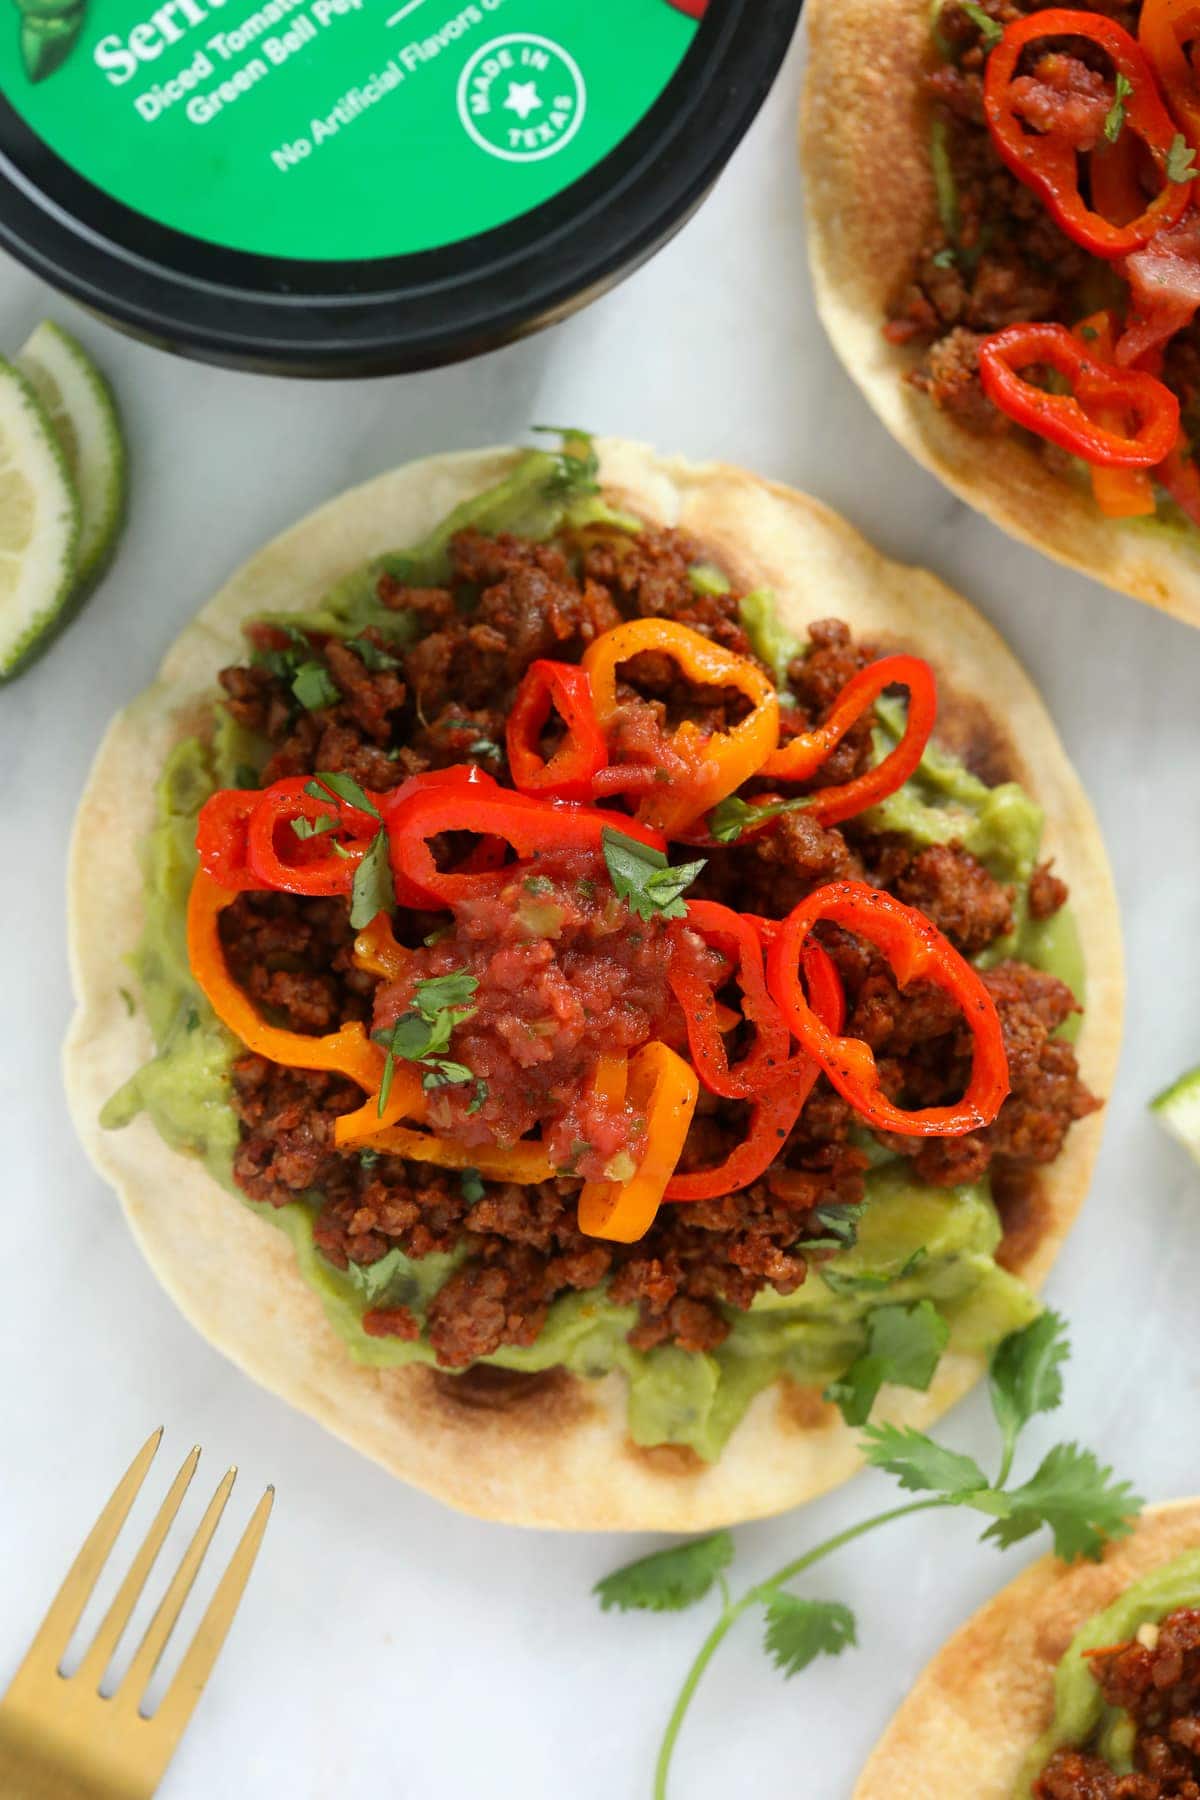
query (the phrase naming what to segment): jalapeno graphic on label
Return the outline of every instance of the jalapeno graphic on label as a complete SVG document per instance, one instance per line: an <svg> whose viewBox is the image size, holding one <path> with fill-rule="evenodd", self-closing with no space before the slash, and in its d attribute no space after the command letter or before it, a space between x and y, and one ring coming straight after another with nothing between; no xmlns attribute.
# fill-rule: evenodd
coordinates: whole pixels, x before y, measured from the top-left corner
<svg viewBox="0 0 1200 1800"><path fill-rule="evenodd" d="M21 17L20 44L22 60L29 80L36 83L50 76L65 62L80 35L86 11L86 0L14 0Z"/></svg>

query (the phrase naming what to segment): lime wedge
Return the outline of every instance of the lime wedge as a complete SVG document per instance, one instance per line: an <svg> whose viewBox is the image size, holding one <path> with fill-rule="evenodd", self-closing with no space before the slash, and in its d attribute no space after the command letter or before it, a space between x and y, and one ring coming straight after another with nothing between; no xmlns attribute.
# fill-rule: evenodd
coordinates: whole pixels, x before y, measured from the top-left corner
<svg viewBox="0 0 1200 1800"><path fill-rule="evenodd" d="M75 601L84 597L109 564L124 516L126 500L127 457L116 405L109 385L77 340L61 326L46 320L36 328L14 360L38 395L61 446L79 497L80 520Z"/></svg>
<svg viewBox="0 0 1200 1800"><path fill-rule="evenodd" d="M31 658L59 621L75 587L80 508L61 447L34 390L14 366L0 358L0 681L9 678Z"/></svg>
<svg viewBox="0 0 1200 1800"><path fill-rule="evenodd" d="M1200 1162L1200 1067L1185 1074L1151 1102L1150 1109L1169 1133L1180 1141L1196 1159Z"/></svg>

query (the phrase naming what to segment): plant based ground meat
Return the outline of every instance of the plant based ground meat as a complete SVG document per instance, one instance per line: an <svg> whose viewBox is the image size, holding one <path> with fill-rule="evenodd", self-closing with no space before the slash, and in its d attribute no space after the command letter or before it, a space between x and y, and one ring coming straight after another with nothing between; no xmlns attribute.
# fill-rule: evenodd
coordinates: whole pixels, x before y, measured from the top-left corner
<svg viewBox="0 0 1200 1800"><path fill-rule="evenodd" d="M441 1365L459 1369L506 1346L533 1343L556 1296L605 1284L612 1302L637 1308L633 1345L712 1350L730 1330L723 1306L746 1309L764 1286L789 1295L805 1281L813 1208L857 1204L874 1142L823 1078L768 1173L742 1193L663 1209L647 1235L634 1244L599 1242L577 1230L578 1178L518 1186L334 1145L335 1118L362 1105L360 1089L344 1077L281 1067L248 1053L234 1064L234 1102L241 1130L234 1175L249 1199L273 1206L319 1195L314 1241L333 1265L372 1264L397 1245L411 1258L456 1251L461 1259L430 1304L424 1326ZM351 1019L385 1028L410 1005L416 982L467 969L479 984L453 1053L486 1079L482 1102L469 1113L467 1087L446 1086L432 1096L459 1140L483 1143L541 1125L560 1152L579 1139L579 1174L598 1178L607 1159L638 1148L635 1126L579 1113L580 1078L602 1048L685 1039L684 1019L667 986L665 929L637 918L615 897L600 857L563 851L497 882L456 916L400 910L395 928L415 957L409 975L390 986L355 966L346 901L245 892L221 915L221 936L234 978L282 1026L322 1034ZM535 657L576 660L596 636L628 616L680 620L742 656L754 656L736 593L699 592L690 575L703 550L670 530L641 531L587 530L567 554L551 546L464 531L454 541L447 587L410 589L384 577L379 596L412 627L409 637L292 640L281 627L252 626L253 660L221 674L229 713L270 745L262 782L322 770L384 792L412 774L472 759L503 781L505 724L518 682ZM860 818L826 829L801 810L784 813L758 838L713 848L691 893L778 918L818 886L843 875L869 881L922 909L968 957L980 956L1014 931L1013 892L957 842L922 847ZM1099 1105L1079 1080L1073 1049L1057 1032L1078 1007L1061 980L1002 955L983 977L999 1009L1013 1088L994 1125L964 1138L879 1139L934 1186L974 1181L993 1166L1008 1185L1058 1154L1070 1124ZM919 982L902 991L877 952L833 926L818 931L846 989L847 1032L872 1046L888 1096L909 1107L945 1104L962 1093L970 1072L971 1037L952 1001ZM836 619L813 623L805 650L790 662L781 737L821 722L848 679L874 657ZM737 696L692 689L673 664L642 656L623 668L619 696L633 721L736 716ZM745 1134L748 1105L702 1091L679 1170L719 1164ZM822 766L815 786L840 785L871 765L873 717L867 715ZM290 685L296 656L321 664L328 704L305 711ZM1066 901L1066 886L1044 867L1029 885L1030 914L1048 920ZM402 1305L366 1313L368 1334L412 1338L415 1317Z"/></svg>
<svg viewBox="0 0 1200 1800"><path fill-rule="evenodd" d="M1137 1641L1089 1657L1090 1669L1107 1705L1128 1714L1134 1725L1133 1773L1117 1774L1102 1757L1075 1749L1057 1750L1032 1788L1036 1800L1200 1800L1200 1611L1180 1608L1155 1627L1144 1627Z"/></svg>

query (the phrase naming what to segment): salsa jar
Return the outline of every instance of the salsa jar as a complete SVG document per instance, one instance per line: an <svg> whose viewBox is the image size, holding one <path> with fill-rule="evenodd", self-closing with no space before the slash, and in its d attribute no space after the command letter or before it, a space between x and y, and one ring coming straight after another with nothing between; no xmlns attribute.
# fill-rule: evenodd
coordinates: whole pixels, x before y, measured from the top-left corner
<svg viewBox="0 0 1200 1800"><path fill-rule="evenodd" d="M469 357L562 317L611 286L661 247L707 193L763 102L795 29L800 0L159 0L11 0L0 36L0 243L43 277L127 329L175 352L245 368L325 377L410 370Z"/></svg>

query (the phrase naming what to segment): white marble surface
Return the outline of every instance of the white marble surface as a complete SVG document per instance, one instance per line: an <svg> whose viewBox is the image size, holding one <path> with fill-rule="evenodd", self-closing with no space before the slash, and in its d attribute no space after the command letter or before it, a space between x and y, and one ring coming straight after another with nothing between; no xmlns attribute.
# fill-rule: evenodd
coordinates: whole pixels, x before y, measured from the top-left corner
<svg viewBox="0 0 1200 1800"><path fill-rule="evenodd" d="M1049 1296L1075 1320L1076 1351L1058 1429L1099 1446L1157 1498L1198 1491L1196 1294L1200 1276L1200 1174L1154 1129L1145 1100L1200 1053L1198 929L1200 635L1041 560L973 516L893 447L833 360L812 312L802 245L802 191L792 149L801 55L797 46L763 115L702 212L648 268L571 323L469 366L375 383L303 385L192 367L124 339L49 293L12 263L0 263L0 343L14 347L46 311L76 328L117 380L136 466L132 518L117 570L52 655L0 698L0 1109L5 1137L3 1383L0 1405L0 1685L7 1680L78 1540L124 1463L153 1424L167 1424L163 1471L199 1440L209 1484L229 1459L242 1465L237 1521L266 1480L279 1484L277 1514L232 1639L162 1792L176 1800L352 1800L485 1793L497 1800L569 1793L577 1800L646 1794L659 1729L704 1617L601 1617L588 1593L594 1579L650 1542L523 1534L462 1519L396 1483L256 1388L194 1334L157 1286L65 1121L57 1058L70 1006L63 919L64 861L73 806L107 718L149 680L165 648L202 600L262 541L339 488L422 452L514 439L538 419L577 421L701 456L722 456L812 489L899 558L927 563L974 598L1031 666L1101 814L1123 903L1131 999L1125 1050L1095 1190L1052 1280ZM784 1686L744 1624L713 1669L679 1749L675 1795L703 1800L752 1791L847 1796L863 1756L918 1669L952 1626L1034 1552L978 1549L968 1518L897 1526L824 1567L810 1588L859 1608L863 1649ZM891 1483L872 1474L800 1514L739 1531L736 1580L752 1579L892 1497ZM986 1400L977 1393L943 1427L951 1442L991 1456Z"/></svg>

